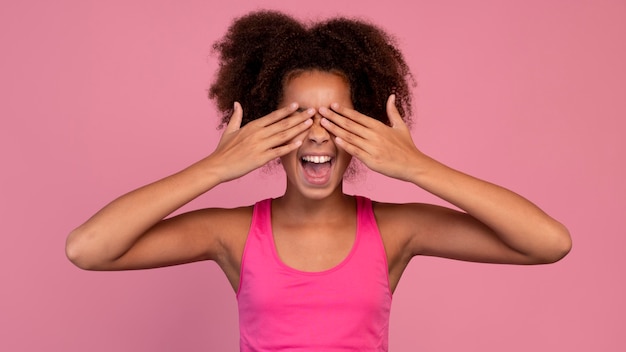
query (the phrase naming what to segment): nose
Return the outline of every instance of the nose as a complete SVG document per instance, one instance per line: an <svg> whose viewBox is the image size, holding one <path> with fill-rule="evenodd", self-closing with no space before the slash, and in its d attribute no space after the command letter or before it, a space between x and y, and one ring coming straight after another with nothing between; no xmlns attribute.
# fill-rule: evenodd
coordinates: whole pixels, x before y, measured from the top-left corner
<svg viewBox="0 0 626 352"><path fill-rule="evenodd" d="M322 144L330 140L330 135L328 131L321 125L321 116L317 115L313 117L313 123L309 129L307 139L317 144Z"/></svg>

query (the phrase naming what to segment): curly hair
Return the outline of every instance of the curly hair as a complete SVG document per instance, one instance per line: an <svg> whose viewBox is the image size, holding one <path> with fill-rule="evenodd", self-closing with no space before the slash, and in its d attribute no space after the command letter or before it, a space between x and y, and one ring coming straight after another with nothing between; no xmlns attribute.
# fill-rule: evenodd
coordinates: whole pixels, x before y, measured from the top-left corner
<svg viewBox="0 0 626 352"><path fill-rule="evenodd" d="M360 112L385 123L389 124L385 108L386 100L390 94L396 94L396 105L405 122L410 123L411 107L411 96L408 81L413 79L401 52L397 48L394 39L378 27L364 21L340 17L307 25L285 14L274 11L260 11L250 13L234 21L223 38L212 46L219 54L220 63L216 80L209 89L209 98L214 99L218 109L222 114L220 128L227 124L233 112L233 103L238 100L244 111L242 125L274 111L282 99L284 82L296 71L317 70L341 73L348 80L354 108Z"/></svg>

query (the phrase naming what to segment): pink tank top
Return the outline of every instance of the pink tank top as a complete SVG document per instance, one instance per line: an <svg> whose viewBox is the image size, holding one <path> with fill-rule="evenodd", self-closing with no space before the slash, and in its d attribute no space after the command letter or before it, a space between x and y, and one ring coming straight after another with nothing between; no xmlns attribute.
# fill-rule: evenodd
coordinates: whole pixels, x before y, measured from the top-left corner
<svg viewBox="0 0 626 352"><path fill-rule="evenodd" d="M290 267L283 263L278 256L274 242L271 221L271 199L260 201L254 207L252 222L243 254L239 290L237 294L240 326L240 351L387 351L389 319L392 297L389 284L387 258L369 199L357 196L357 229L355 241L350 252L342 262L333 268L320 272L303 272Z"/></svg>

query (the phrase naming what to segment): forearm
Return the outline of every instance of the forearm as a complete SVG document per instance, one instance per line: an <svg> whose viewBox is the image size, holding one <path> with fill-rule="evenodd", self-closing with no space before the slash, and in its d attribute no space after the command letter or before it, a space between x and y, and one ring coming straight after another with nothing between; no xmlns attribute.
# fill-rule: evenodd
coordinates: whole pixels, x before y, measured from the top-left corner
<svg viewBox="0 0 626 352"><path fill-rule="evenodd" d="M211 164L211 160L207 158L177 173L132 191L114 200L73 231L68 236L66 247L68 257L79 266L87 261L91 263L113 261L125 253L152 227L164 218L190 201L214 187L220 182Z"/></svg>
<svg viewBox="0 0 626 352"><path fill-rule="evenodd" d="M500 262L538 263L558 260L568 252L571 245L569 233L563 226L529 201L511 191L452 169L421 153L414 144L409 130L395 106L395 96L391 95L387 102L387 113L390 123L389 127L350 108L332 104L332 110L320 108L320 112L324 117L322 124L329 132L336 136L335 143L371 169L386 176L410 182L467 212L473 219L465 224L472 228L456 229L444 219L438 222L437 227L443 231L455 231L448 238L462 239L469 247L459 249L460 241L452 244L430 238L424 239L419 221L410 223L408 231L413 238L419 238L412 254L419 254L423 249L425 241L435 255L479 259L481 257ZM500 251L494 255L483 255L494 250Z"/></svg>
<svg viewBox="0 0 626 352"><path fill-rule="evenodd" d="M303 112L294 113L298 107L295 103L279 109L246 125L241 127L243 112L240 105L236 102L234 112L215 150L210 156L175 174L131 192L113 201L69 235L66 246L67 256L79 267L117 267L109 265L124 255L129 253L135 244L143 244L142 249L150 248L137 261L160 264L163 258L162 247L183 242L175 256L177 261L189 260L189 248L184 246L191 244L193 250L193 241L177 241L179 233L199 233L186 226L201 226L202 240L207 241L201 219L189 220L183 224L179 223L166 229L162 227L153 227L169 214L217 185L240 177L276 158L291 152L300 146L301 140L293 139L311 126L313 111L309 109ZM160 229L166 231L169 242L163 245Z"/></svg>
<svg viewBox="0 0 626 352"><path fill-rule="evenodd" d="M568 252L571 245L571 239L566 228L535 205L521 196L507 189L476 178L453 169L431 158L421 154L415 158L414 166L411 170L409 180L418 186L463 210L493 230L500 240L512 249L528 257L537 262L552 262L558 260Z"/></svg>

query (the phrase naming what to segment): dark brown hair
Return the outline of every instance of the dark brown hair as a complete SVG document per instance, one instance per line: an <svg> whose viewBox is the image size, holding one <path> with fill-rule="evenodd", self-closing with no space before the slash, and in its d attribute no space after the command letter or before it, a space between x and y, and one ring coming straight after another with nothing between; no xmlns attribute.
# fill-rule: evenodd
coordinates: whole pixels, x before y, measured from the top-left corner
<svg viewBox="0 0 626 352"><path fill-rule="evenodd" d="M283 13L272 11L260 11L251 13L235 20L223 38L213 45L213 49L219 53L220 63L216 81L210 86L209 97L215 100L218 108L222 115L220 127L227 124L233 112L233 104L236 100L242 105L244 113L242 125L268 114L276 109L283 94L284 79L292 72L305 70L316 70L340 72L349 81L354 108L364 114L388 124L385 106L389 94L396 94L396 106L406 122L410 122L411 108L411 96L407 81L413 79L401 53L397 48L393 39L378 27L364 21L345 18L336 18L306 25Z"/></svg>

